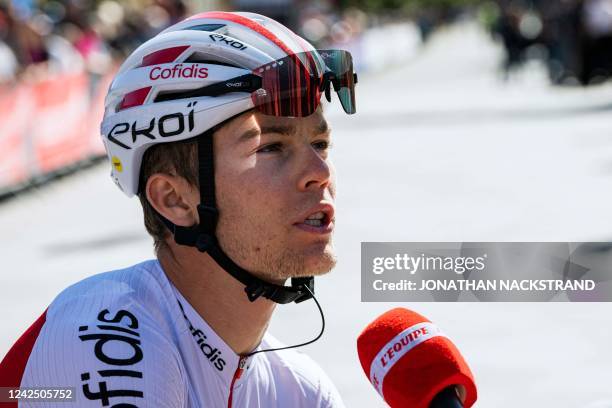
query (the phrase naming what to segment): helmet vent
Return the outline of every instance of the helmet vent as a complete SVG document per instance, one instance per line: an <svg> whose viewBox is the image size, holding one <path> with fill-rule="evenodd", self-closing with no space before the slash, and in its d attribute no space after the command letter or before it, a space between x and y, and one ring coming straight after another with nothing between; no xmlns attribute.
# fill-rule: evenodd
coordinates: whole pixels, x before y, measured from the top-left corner
<svg viewBox="0 0 612 408"><path fill-rule="evenodd" d="M225 66L237 68L242 68L242 67L233 63L227 59L221 59L219 56L200 52L196 52L191 55L185 60L182 62L191 63L204 63Z"/></svg>
<svg viewBox="0 0 612 408"><path fill-rule="evenodd" d="M193 26L189 27L183 29L185 30L193 30L202 31L213 32L218 30L226 26L226 24L201 24Z"/></svg>

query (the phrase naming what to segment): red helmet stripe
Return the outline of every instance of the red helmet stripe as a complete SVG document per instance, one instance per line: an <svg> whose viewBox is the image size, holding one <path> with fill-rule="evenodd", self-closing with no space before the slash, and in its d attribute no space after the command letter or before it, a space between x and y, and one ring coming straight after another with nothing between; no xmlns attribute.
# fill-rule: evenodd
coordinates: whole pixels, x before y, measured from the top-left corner
<svg viewBox="0 0 612 408"><path fill-rule="evenodd" d="M243 25L262 35L271 41L289 55L294 54L292 50L272 32L260 24L248 18L237 14L226 12L203 12L205 13L200 13L188 18L187 20L200 19L205 18L226 20Z"/></svg>
<svg viewBox="0 0 612 408"><path fill-rule="evenodd" d="M127 93L122 100L118 109L118 111L132 107L142 105L146 99L152 87L146 87Z"/></svg>
<svg viewBox="0 0 612 408"><path fill-rule="evenodd" d="M143 57L141 67L143 67L160 64L169 63L175 61L178 56L184 52L190 46L179 46L156 51Z"/></svg>

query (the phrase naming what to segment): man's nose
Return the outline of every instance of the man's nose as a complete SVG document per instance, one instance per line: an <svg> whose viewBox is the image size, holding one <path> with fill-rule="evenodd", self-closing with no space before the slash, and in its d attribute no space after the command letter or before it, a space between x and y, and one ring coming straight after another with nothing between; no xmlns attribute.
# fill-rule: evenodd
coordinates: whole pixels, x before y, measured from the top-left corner
<svg viewBox="0 0 612 408"><path fill-rule="evenodd" d="M327 187L330 183L332 179L332 166L328 159L322 157L316 149L310 148L303 159L304 160L301 167L302 171L299 180L299 190L304 191L311 189L318 189Z"/></svg>

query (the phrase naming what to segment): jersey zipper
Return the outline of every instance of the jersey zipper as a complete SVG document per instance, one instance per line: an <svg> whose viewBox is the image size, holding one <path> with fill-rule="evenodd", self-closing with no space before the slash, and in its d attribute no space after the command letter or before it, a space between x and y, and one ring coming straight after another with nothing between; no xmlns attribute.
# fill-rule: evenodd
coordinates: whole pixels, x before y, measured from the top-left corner
<svg viewBox="0 0 612 408"><path fill-rule="evenodd" d="M239 360L238 366L234 374L230 387L230 391L228 399L228 408L232 408L233 391L235 383L241 376L244 370L244 367L246 363L247 357L243 356L241 356Z"/></svg>

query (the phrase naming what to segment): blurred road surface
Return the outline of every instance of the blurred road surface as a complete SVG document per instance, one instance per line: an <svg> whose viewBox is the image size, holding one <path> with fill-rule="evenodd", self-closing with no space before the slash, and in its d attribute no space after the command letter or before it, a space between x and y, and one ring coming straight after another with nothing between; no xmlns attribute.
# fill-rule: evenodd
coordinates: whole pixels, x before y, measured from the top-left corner
<svg viewBox="0 0 612 408"><path fill-rule="evenodd" d="M385 407L362 373L355 349L355 339L367 323L397 303L360 303L360 241L612 241L612 84L586 90L549 88L542 70L534 65L505 83L497 71L501 51L470 23L442 31L409 65L363 75L358 86L358 115L342 116L334 105L328 108L335 141L333 153L339 180L336 245L340 264L331 274L318 280L317 292L326 313L328 328L322 340L304 349L331 375L349 407ZM469 304L411 303L402 305L424 314L439 325L456 342L474 371L479 387L479 408L542 407L612 407L612 304ZM3 311L0 340L0 357L63 288L91 274L129 265L152 256L151 245L142 225L138 201L125 199L108 178L109 168L103 164L0 204L0 250L4 266L0 276L0 307ZM319 320L313 303L279 307L270 330L286 343L301 342L317 333Z"/></svg>

